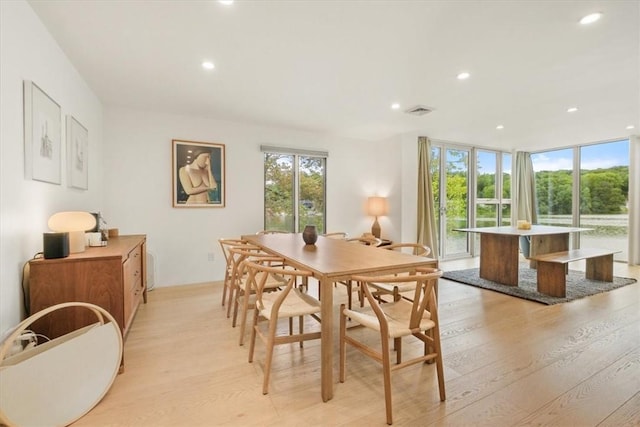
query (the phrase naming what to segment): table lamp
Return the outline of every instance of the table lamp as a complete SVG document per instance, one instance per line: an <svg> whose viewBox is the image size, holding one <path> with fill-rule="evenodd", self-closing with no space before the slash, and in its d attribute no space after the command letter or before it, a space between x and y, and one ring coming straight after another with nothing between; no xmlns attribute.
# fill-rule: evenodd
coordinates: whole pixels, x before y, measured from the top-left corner
<svg viewBox="0 0 640 427"><path fill-rule="evenodd" d="M372 227L371 232L376 238L380 238L381 229L378 220L378 216L386 215L388 208L387 203L387 199L383 197L368 197L367 211L368 215L376 217Z"/></svg>
<svg viewBox="0 0 640 427"><path fill-rule="evenodd" d="M85 231L93 229L96 225L96 219L90 212L76 211L70 211L66 212L58 212L51 216L48 221L48 225L51 230L57 232L69 232L69 253L76 253L85 251Z"/></svg>

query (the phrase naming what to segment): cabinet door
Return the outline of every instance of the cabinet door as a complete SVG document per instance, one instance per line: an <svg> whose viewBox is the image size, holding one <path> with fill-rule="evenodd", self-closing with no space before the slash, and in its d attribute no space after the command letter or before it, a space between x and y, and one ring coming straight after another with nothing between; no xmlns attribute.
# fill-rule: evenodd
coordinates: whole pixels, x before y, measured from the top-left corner
<svg viewBox="0 0 640 427"><path fill-rule="evenodd" d="M88 302L100 306L111 313L122 329L124 328L123 301L122 263L120 259L106 259L104 260L80 260L61 263L32 263L30 278L30 312L34 313L56 304L72 301ZM33 324L33 328L50 338L54 338L63 335L80 327L93 323L96 319L88 311L75 308L70 308L54 312Z"/></svg>

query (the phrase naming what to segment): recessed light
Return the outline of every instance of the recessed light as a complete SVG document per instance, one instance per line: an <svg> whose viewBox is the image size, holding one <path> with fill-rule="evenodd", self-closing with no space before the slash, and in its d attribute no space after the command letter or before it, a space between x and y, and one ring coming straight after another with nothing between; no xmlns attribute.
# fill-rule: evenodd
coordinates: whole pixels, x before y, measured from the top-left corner
<svg viewBox="0 0 640 427"><path fill-rule="evenodd" d="M207 61L203 61L202 64L202 66L204 69L211 70L215 68L215 64L214 66L213 62Z"/></svg>
<svg viewBox="0 0 640 427"><path fill-rule="evenodd" d="M464 80L469 78L470 77L470 73L468 72L462 72L458 74L457 77L460 80Z"/></svg>
<svg viewBox="0 0 640 427"><path fill-rule="evenodd" d="M400 108L400 104L398 103L393 103L391 106L392 109L396 110Z"/></svg>
<svg viewBox="0 0 640 427"><path fill-rule="evenodd" d="M504 127L503 125L497 125L496 128L497 130L501 130L505 128Z"/></svg>
<svg viewBox="0 0 640 427"><path fill-rule="evenodd" d="M635 126L633 125L629 125L625 127L627 128L625 129L630 130L635 128Z"/></svg>
<svg viewBox="0 0 640 427"><path fill-rule="evenodd" d="M218 0L218 2L224 5L229 5L233 4L234 1L232 0Z"/></svg>
<svg viewBox="0 0 640 427"><path fill-rule="evenodd" d="M568 112L570 113L578 111L578 108L576 107L571 107L567 109L567 113Z"/></svg>
<svg viewBox="0 0 640 427"><path fill-rule="evenodd" d="M597 21L601 18L602 14L603 13L598 12L597 13L593 13L585 16L578 22L583 25L587 25L593 23Z"/></svg>

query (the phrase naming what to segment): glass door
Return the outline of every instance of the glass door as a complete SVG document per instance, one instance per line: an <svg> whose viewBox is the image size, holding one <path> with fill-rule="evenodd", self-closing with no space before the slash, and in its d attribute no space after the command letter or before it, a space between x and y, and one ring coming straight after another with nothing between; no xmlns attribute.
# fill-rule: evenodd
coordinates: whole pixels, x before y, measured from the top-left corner
<svg viewBox="0 0 640 427"><path fill-rule="evenodd" d="M468 233L455 231L453 229L469 227L469 169L470 149L451 147L433 144L432 148L431 159L432 186L434 195L434 204L438 229L438 252L442 260L446 259L470 255Z"/></svg>

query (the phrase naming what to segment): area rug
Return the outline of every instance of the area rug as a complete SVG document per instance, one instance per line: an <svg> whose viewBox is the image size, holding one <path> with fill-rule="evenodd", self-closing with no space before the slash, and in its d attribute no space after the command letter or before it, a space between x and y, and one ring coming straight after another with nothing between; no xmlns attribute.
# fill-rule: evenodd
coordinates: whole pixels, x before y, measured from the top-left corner
<svg viewBox="0 0 640 427"><path fill-rule="evenodd" d="M547 295L537 292L536 277L536 270L530 269L527 264L519 267L519 283L518 287L499 284L479 277L479 268L449 271L445 272L442 277L454 281L465 284L499 292L513 296L549 305L566 302L619 288L637 282L634 278L614 277L613 282L607 282L585 279L585 273L581 271L569 270L566 280L566 297L562 298Z"/></svg>

